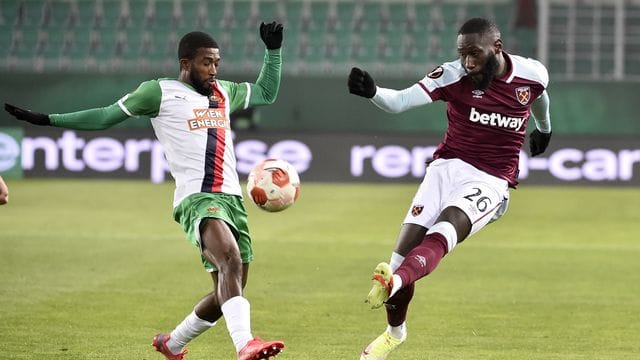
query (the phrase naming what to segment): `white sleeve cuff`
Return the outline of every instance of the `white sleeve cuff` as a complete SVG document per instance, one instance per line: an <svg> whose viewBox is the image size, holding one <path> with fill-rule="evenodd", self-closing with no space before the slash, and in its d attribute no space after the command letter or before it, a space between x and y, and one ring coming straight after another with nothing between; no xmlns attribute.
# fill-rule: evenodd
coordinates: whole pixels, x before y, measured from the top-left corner
<svg viewBox="0 0 640 360"><path fill-rule="evenodd" d="M540 132L545 133L551 133L551 125L549 109L550 100L546 90L536 99L535 99L531 106L531 112L534 117L536 127Z"/></svg>

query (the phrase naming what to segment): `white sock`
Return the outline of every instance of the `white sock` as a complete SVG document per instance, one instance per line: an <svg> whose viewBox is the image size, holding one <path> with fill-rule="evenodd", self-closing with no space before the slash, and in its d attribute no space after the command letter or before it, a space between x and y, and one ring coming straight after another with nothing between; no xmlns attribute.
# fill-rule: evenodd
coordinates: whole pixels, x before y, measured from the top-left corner
<svg viewBox="0 0 640 360"><path fill-rule="evenodd" d="M395 252L393 252L391 256L391 258L389 264L392 270L392 272L394 272L399 268L403 261L404 261L405 257Z"/></svg>
<svg viewBox="0 0 640 360"><path fill-rule="evenodd" d="M393 284L389 297L392 297L397 291L401 289L402 285L402 280L399 275L394 274L392 278L393 280Z"/></svg>
<svg viewBox="0 0 640 360"><path fill-rule="evenodd" d="M387 327L387 332L393 337L397 339L405 339L406 337L407 332L406 327L406 322L404 322L399 326L394 326L396 327L389 325Z"/></svg>
<svg viewBox="0 0 640 360"><path fill-rule="evenodd" d="M173 354L177 354L181 352L187 343L207 330L215 325L216 323L209 322L198 317L193 310L171 333L170 338L166 344L169 349Z"/></svg>
<svg viewBox="0 0 640 360"><path fill-rule="evenodd" d="M221 306L229 333L231 337L237 352L239 352L253 337L251 333L250 316L250 305L247 299L241 296L236 296L229 299Z"/></svg>

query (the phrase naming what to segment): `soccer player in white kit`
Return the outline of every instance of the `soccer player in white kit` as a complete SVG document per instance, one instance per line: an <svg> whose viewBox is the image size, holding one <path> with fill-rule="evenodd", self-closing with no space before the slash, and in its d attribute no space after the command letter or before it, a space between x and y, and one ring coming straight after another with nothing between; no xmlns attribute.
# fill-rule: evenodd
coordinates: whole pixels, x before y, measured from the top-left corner
<svg viewBox="0 0 640 360"><path fill-rule="evenodd" d="M165 78L143 82L137 89L110 106L65 114L41 114L6 104L4 109L17 118L34 124L86 130L98 130L108 128L133 116L149 115L156 135L163 146L171 173L176 183L173 204L173 215L185 232L189 241L199 249L204 267L212 275L213 291L203 297L190 314L170 333L155 335L152 344L168 360L182 360L186 353L185 344L212 327L223 315L239 360L268 359L280 353L284 346L282 341L265 341L252 335L250 321L250 304L242 293L247 281L249 263L253 257L242 193L237 172L229 115L236 110L273 103L278 95L281 73L281 47L284 29L280 23L260 24L260 36L267 47L262 68L256 83L238 83L217 79L217 69L221 58L219 46L208 34L195 31L182 36L178 50L180 73L177 79Z"/></svg>
<svg viewBox="0 0 640 360"><path fill-rule="evenodd" d="M447 102L448 129L434 154L434 159L427 167L425 176L415 195L405 218L389 263L380 263L374 270L372 288L366 299L373 309L386 305L388 328L362 351L360 360L383 360L407 338L406 319L407 309L413 295L415 281L431 273L442 258L458 244L504 214L508 201L508 191L517 185L519 154L525 139L528 118L533 114L536 128L530 135L530 152L535 156L545 151L551 136L548 95L546 91L548 76L546 68L539 61L505 53L498 28L490 20L475 17L462 24L457 37L458 60L445 63L435 68L413 86L400 90L378 87L368 72L353 67L348 79L349 92L370 99L376 106L388 112L397 113L439 100Z"/></svg>

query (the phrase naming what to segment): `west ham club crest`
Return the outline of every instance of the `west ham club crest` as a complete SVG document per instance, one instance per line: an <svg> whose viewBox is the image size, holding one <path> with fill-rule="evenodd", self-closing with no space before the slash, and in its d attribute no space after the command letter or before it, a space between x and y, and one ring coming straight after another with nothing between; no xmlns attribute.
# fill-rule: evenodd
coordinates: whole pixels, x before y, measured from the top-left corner
<svg viewBox="0 0 640 360"><path fill-rule="evenodd" d="M531 95L530 93L530 89L529 85L524 87L519 87L515 89L516 93L516 97L519 102L523 105L524 105L528 104Z"/></svg>
<svg viewBox="0 0 640 360"><path fill-rule="evenodd" d="M414 205L411 210L411 214L415 217L421 214L422 210L423 212L424 206L422 205Z"/></svg>

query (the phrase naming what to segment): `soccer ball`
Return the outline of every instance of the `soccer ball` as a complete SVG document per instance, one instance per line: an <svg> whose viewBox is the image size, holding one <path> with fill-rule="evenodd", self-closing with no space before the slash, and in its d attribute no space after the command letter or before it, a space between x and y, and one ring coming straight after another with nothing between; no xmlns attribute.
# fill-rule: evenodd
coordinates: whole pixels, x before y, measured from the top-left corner
<svg viewBox="0 0 640 360"><path fill-rule="evenodd" d="M284 160L274 159L267 159L255 166L251 171L248 177L247 184L247 192L254 203L260 208L269 212L279 212L291 206L298 198L300 190L300 182L298 173L292 165Z"/></svg>

